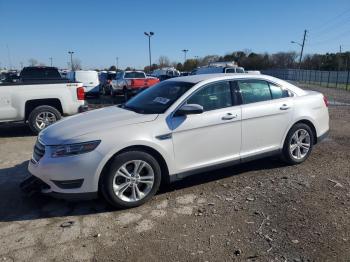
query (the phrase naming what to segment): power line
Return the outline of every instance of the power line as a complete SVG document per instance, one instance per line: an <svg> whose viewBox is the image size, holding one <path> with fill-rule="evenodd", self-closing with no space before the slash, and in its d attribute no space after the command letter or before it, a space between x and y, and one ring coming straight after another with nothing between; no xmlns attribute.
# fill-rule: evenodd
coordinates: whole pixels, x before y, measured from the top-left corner
<svg viewBox="0 0 350 262"><path fill-rule="evenodd" d="M339 39L345 35L347 35L350 31L349 29L345 31L340 34L338 34L338 35L328 39L313 43L312 41L309 45L311 46L315 46L324 44L334 40L338 40Z"/></svg>
<svg viewBox="0 0 350 262"><path fill-rule="evenodd" d="M327 20L319 26L315 28L311 28L310 31L315 31L315 32L323 30L323 26L324 27L333 22L338 20L338 19L343 17L346 13L350 12L350 8L348 9L347 9L343 11L339 14L335 16L330 19Z"/></svg>
<svg viewBox="0 0 350 262"><path fill-rule="evenodd" d="M346 17L346 19L344 20L339 21L339 22L325 28L324 29L317 32L312 34L313 38L318 38L322 37L327 33L331 32L331 34L338 31L337 30L337 29L341 29L344 25L347 25L350 21L350 17Z"/></svg>

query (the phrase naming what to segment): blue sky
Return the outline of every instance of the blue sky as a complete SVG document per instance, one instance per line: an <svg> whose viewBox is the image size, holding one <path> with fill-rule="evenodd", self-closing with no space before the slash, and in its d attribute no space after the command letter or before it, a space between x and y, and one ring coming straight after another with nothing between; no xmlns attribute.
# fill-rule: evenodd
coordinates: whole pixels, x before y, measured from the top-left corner
<svg viewBox="0 0 350 262"><path fill-rule="evenodd" d="M14 67L19 67L20 62L27 66L29 58L34 58L43 63L49 64L49 57L53 57L54 66L67 67L68 50L76 51L74 55L80 59L84 68L102 68L115 64L115 57L119 56L119 67L131 66L141 68L148 64L148 43L143 31L154 31L155 35L152 39L152 60L156 61L160 55L168 56L171 61L183 61L182 49L189 49L187 57L202 56L213 54L223 55L231 51L249 49L255 52L299 51L299 47L290 43L291 39L301 42L304 28L309 30L305 51L309 53L317 53L334 52L339 50L339 44L343 45L343 50L350 50L350 0L344 0L295 0L291 1L271 0L249 0L245 1L223 0L206 1L202 0L182 0L162 1L158 0L108 1L87 0L83 1L73 0L46 1L42 0L0 0L0 67L9 66L9 59Z"/></svg>

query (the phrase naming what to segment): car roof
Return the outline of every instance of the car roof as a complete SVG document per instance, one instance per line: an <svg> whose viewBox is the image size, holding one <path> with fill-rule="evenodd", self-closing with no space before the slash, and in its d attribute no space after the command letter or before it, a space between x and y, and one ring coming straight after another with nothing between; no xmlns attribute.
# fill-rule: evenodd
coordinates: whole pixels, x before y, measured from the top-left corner
<svg viewBox="0 0 350 262"><path fill-rule="evenodd" d="M215 74L203 74L186 76L182 76L165 80L168 81L173 81L186 82L194 84L200 83L200 82L213 80L213 81L241 79L257 79L269 81L276 84L286 87L298 95L302 95L305 94L305 91L297 87L286 81L267 75L260 74L238 73L217 73Z"/></svg>
<svg viewBox="0 0 350 262"><path fill-rule="evenodd" d="M179 77L170 79L170 80L175 81L179 81L193 83L195 84L206 80L213 79L217 80L234 79L250 78L254 78L267 79L272 77L266 75L258 74L236 73L216 73L214 74L202 74L186 76Z"/></svg>

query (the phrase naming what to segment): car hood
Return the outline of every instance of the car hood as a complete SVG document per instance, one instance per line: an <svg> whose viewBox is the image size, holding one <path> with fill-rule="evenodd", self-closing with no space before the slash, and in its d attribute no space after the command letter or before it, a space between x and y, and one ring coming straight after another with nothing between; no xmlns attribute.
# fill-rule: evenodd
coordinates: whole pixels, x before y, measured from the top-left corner
<svg viewBox="0 0 350 262"><path fill-rule="evenodd" d="M52 125L40 132L38 139L47 145L53 145L62 144L70 140L73 140L80 136L101 131L105 131L123 126L145 122L153 121L157 118L158 114L140 114L114 106L104 108L90 111L89 111L66 118ZM94 139L98 139L98 137L94 137Z"/></svg>

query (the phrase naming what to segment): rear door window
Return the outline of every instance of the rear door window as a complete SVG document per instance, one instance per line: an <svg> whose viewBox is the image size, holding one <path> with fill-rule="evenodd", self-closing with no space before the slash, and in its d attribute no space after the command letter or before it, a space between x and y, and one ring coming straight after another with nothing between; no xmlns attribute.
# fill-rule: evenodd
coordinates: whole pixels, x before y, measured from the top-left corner
<svg viewBox="0 0 350 262"><path fill-rule="evenodd" d="M291 94L287 89L283 89L283 88L275 84L269 82L269 86L271 91L272 99L278 99L288 97L292 96L291 95Z"/></svg>
<svg viewBox="0 0 350 262"><path fill-rule="evenodd" d="M242 97L243 103L244 104L248 104L258 102L267 101L272 99L270 88L267 82L262 80L240 80L238 81L237 81L240 92Z"/></svg>

